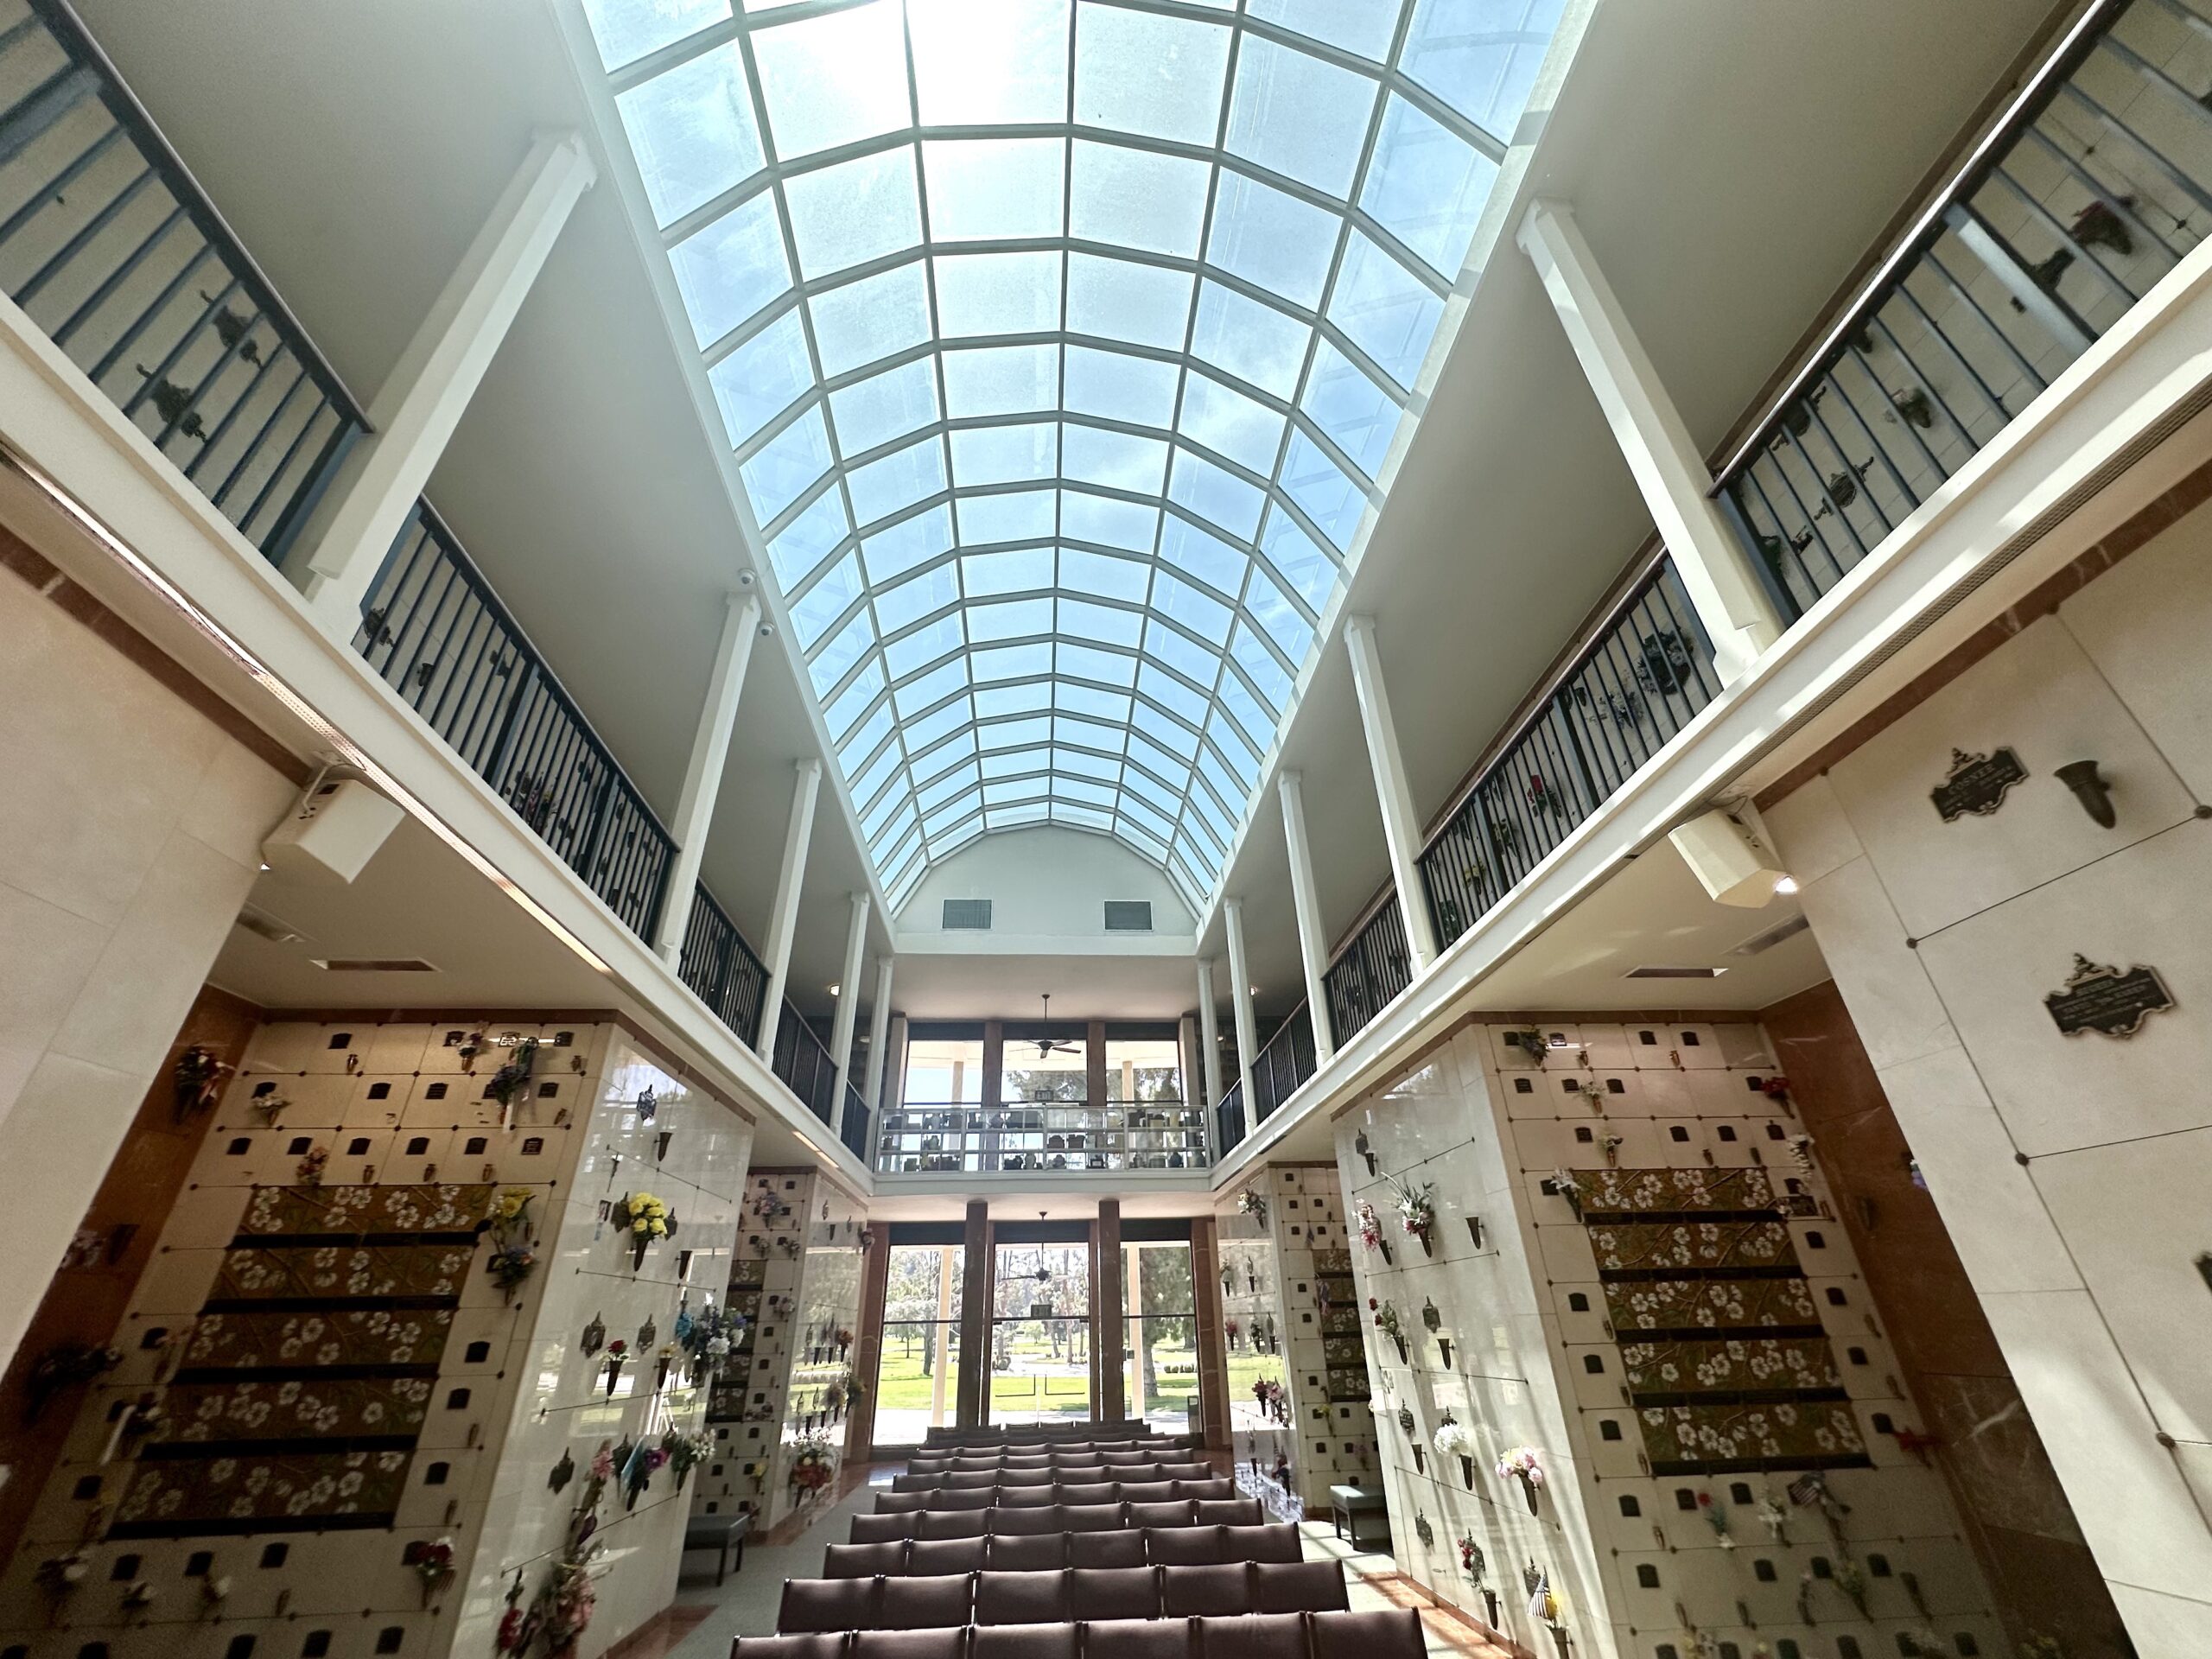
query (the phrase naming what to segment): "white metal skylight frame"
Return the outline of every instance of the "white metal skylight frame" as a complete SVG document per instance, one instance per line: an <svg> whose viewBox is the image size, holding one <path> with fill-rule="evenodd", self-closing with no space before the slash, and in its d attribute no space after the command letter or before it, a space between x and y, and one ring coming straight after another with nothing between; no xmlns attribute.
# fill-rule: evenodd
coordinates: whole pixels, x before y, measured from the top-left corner
<svg viewBox="0 0 2212 1659"><path fill-rule="evenodd" d="M1382 498L1375 479L1403 421L1420 413L1419 375L1563 0L582 0L632 156L869 849L894 910L931 864L988 831L1049 822L1113 835L1165 870L1196 911L1217 882L1360 526Z"/></svg>

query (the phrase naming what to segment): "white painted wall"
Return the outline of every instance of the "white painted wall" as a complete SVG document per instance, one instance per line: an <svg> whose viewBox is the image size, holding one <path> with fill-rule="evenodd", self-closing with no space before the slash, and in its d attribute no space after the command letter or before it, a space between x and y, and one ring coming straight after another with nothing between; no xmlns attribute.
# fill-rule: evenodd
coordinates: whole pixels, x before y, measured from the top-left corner
<svg viewBox="0 0 2212 1659"><path fill-rule="evenodd" d="M1152 903L1154 934L1189 935L1194 921L1163 872L1109 837L1067 829L1046 828L985 836L926 874L897 918L901 934L941 933L943 901L947 899L990 899L994 905L992 934L1022 938L1092 938L1105 937L1103 900L1146 900Z"/></svg>
<svg viewBox="0 0 2212 1659"><path fill-rule="evenodd" d="M2212 630L2212 511L2199 508L1926 700L1766 815L1828 963L2119 1608L2144 1659L2212 1653L2212 1294L2195 1261L2212 1246L2205 1203L2212 1173L2212 824L2196 816L2212 793L2212 696L2202 649ZM2095 963L2157 969L2177 1001L2130 1039L2061 1034L2043 1003L2068 980L2077 951ZM1942 822L1929 800L1956 749L1982 753L2011 746L2030 774L1993 815ZM2113 786L2115 826L2096 825L2053 772L2078 760L2096 760Z"/></svg>
<svg viewBox="0 0 2212 1659"><path fill-rule="evenodd" d="M258 844L295 797L291 783L11 571L0 569L0 1168L35 1173L40 1200L0 1205L0 1253L14 1268L0 1296L0 1365L10 1358L149 1085L171 1059L169 1049L258 871Z"/></svg>

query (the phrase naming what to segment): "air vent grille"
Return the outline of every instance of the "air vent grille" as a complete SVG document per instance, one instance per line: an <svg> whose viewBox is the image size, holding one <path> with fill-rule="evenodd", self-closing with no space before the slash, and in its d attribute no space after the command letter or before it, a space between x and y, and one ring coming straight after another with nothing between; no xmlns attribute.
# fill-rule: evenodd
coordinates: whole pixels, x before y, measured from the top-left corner
<svg viewBox="0 0 2212 1659"><path fill-rule="evenodd" d="M1729 952L1732 957L1746 957L1757 956L1806 930L1810 925L1808 918L1801 913L1745 941Z"/></svg>
<svg viewBox="0 0 2212 1659"><path fill-rule="evenodd" d="M1624 976L1631 979L1712 979L1719 976L1726 969L1709 967L1683 966L1640 966L1628 971Z"/></svg>
<svg viewBox="0 0 2212 1659"><path fill-rule="evenodd" d="M430 973L437 971L435 965L418 958L314 958L315 964L327 971L350 973L365 972L384 973Z"/></svg>
<svg viewBox="0 0 2212 1659"><path fill-rule="evenodd" d="M1104 927L1107 931L1148 932L1152 931L1152 909L1149 901L1109 901L1104 902Z"/></svg>
<svg viewBox="0 0 2212 1659"><path fill-rule="evenodd" d="M942 927L947 931L988 931L992 926L992 900L986 899L948 899L943 901Z"/></svg>

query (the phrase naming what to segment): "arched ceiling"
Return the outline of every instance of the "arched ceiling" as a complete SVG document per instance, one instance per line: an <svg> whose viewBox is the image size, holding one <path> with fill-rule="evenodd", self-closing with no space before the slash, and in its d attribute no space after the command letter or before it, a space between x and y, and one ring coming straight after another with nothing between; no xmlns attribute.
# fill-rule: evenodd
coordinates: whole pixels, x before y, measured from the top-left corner
<svg viewBox="0 0 2212 1659"><path fill-rule="evenodd" d="M628 146L773 572L888 897L900 905L929 865L987 832L1048 822L1113 835L1166 870L1196 911L1204 908L1362 526L1382 502L1386 456L1419 407L1423 369L1562 0L582 0Z"/></svg>

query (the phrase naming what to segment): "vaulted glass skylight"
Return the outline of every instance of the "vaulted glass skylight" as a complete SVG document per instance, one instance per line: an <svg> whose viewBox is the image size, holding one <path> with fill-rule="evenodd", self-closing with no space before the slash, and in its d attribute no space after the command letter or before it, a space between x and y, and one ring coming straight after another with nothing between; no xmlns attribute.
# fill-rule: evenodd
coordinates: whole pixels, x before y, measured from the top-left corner
<svg viewBox="0 0 2212 1659"><path fill-rule="evenodd" d="M583 0L626 138L766 549L890 901L901 904L927 865L988 831L1049 822L1113 835L1165 868L1195 909L1210 895L1378 484L1538 66L1562 0Z"/></svg>

